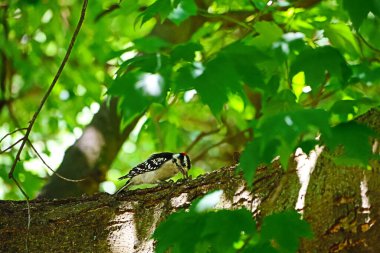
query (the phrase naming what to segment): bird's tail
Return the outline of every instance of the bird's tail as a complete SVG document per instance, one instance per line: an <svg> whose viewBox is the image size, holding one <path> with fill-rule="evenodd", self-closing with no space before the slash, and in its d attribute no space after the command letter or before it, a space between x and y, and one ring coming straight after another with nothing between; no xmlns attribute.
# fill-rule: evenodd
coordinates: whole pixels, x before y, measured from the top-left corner
<svg viewBox="0 0 380 253"><path fill-rule="evenodd" d="M118 178L118 180L122 180L123 179L131 177L127 174L128 175L125 175L121 177Z"/></svg>
<svg viewBox="0 0 380 253"><path fill-rule="evenodd" d="M117 195L122 191L126 189L129 189L127 188L131 185L131 181L129 181L131 180L127 181L125 185L120 188L119 190L114 193L115 197Z"/></svg>

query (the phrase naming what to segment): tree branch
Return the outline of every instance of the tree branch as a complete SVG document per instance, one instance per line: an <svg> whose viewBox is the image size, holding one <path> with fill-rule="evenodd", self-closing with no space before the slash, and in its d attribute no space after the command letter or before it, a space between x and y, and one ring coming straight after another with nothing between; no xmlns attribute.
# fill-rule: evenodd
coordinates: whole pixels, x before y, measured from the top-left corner
<svg viewBox="0 0 380 253"><path fill-rule="evenodd" d="M4 150L0 150L0 154L2 154L6 152L11 149L19 143L24 140L24 136L23 138L21 138L15 142L5 149Z"/></svg>
<svg viewBox="0 0 380 253"><path fill-rule="evenodd" d="M1 138L0 143L7 137L14 134L14 133L28 129L26 128L18 128L20 129L15 129L15 130L9 133L8 133Z"/></svg>
<svg viewBox="0 0 380 253"><path fill-rule="evenodd" d="M209 135L211 135L220 131L221 129L222 128L218 128L213 130L212 130L208 132L201 132L187 148L185 152L188 153L189 153L196 144L205 137Z"/></svg>
<svg viewBox="0 0 380 253"><path fill-rule="evenodd" d="M28 140L28 143L37 156L48 169L58 177L66 181L73 182L81 182L87 179L88 178L78 179L71 179L63 176L59 173L53 170L45 161L39 153L31 142L32 141Z"/></svg>
<svg viewBox="0 0 380 253"><path fill-rule="evenodd" d="M75 30L64 58L54 78L42 100L37 110L33 116L25 133L24 138L18 151L15 159L10 170L8 177L14 179L13 173L20 158L21 153L29 137L30 133L39 114L58 80L67 62L70 55L78 34L83 23L85 16L88 0L84 0L81 12L81 15ZM23 190L20 188L19 186L20 190Z"/></svg>
<svg viewBox="0 0 380 253"><path fill-rule="evenodd" d="M73 35L70 42L68 49L62 62L51 84L50 85L48 90L45 95L41 101L39 106L37 110L33 116L32 120L31 120L24 136L22 139L21 145L16 155L16 157L9 172L8 177L13 180L16 185L26 199L28 214L27 230L26 241L26 249L28 253L28 244L29 232L31 217L29 197L18 181L16 179L13 174L17 164L20 159L20 155L28 140L31 131L38 116L49 96L54 87L57 82L70 55L78 34L83 23L88 2L88 0L84 0L83 4L80 18Z"/></svg>
<svg viewBox="0 0 380 253"><path fill-rule="evenodd" d="M249 128L244 130L243 130L233 135L225 137L225 138L218 142L211 145L203 150L199 155L192 159L193 164L194 163L199 160L204 156L206 155L206 154L209 150L219 146L224 143L225 143L230 140L236 137L241 134L243 134L247 132L251 132L251 128Z"/></svg>
<svg viewBox="0 0 380 253"><path fill-rule="evenodd" d="M366 40L358 31L357 33L358 37L360 38L362 42L372 50L376 52L376 53L380 53L380 49L377 48L372 45L367 41Z"/></svg>
<svg viewBox="0 0 380 253"><path fill-rule="evenodd" d="M114 11L115 10L119 9L120 7L120 5L118 4L113 4L106 9L101 12L94 18L94 22L98 22L101 18Z"/></svg>

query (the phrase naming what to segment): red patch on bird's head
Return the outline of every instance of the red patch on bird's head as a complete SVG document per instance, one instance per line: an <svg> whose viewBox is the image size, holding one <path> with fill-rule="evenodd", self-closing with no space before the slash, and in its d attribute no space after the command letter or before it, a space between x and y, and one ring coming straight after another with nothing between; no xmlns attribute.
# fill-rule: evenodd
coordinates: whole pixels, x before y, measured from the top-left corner
<svg viewBox="0 0 380 253"><path fill-rule="evenodd" d="M184 156L188 155L184 152L180 153L180 154Z"/></svg>

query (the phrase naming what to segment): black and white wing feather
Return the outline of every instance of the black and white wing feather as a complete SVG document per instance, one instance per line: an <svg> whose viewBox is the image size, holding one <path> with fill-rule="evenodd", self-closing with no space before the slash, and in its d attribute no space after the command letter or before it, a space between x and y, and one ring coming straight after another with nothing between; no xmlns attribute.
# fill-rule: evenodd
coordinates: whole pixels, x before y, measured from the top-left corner
<svg viewBox="0 0 380 253"><path fill-rule="evenodd" d="M127 178L132 178L140 174L142 174L148 172L153 171L162 166L165 162L170 161L173 157L173 153L169 152L164 152L160 153L157 153L152 155L145 161L141 163L136 166L126 175L119 178L119 180L121 180Z"/></svg>

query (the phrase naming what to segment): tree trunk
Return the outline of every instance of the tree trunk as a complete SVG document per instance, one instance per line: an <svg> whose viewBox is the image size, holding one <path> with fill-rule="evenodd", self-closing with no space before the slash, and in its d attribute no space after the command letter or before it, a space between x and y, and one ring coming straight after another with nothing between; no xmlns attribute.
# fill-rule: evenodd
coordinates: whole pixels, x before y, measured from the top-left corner
<svg viewBox="0 0 380 253"><path fill-rule="evenodd" d="M150 238L157 224L169 214L180 208L187 208L191 201L211 190L220 189L224 191L222 200L218 207L232 209L244 207L251 211L259 224L262 217L274 212L294 208L300 193L300 185L295 168L284 172L275 161L274 165L258 168L253 188L249 190L240 176L235 173L235 165L211 173L190 181L165 185L149 189L130 191L114 196L103 193L92 196L60 200L36 200L31 202L31 224L28 232L27 227L27 210L25 202L5 201L0 202L0 236L1 240L0 252L26 252L26 248L31 252L153 252L154 243ZM356 168L339 168L330 162L327 150L320 155L310 180L305 205L302 209L305 218L311 225L315 235L314 239L302 241L300 252L380 252L378 237L380 233L379 217L380 213L379 161L374 162L372 172ZM361 119L371 125L379 132L379 111L371 111Z"/></svg>
<svg viewBox="0 0 380 253"><path fill-rule="evenodd" d="M54 174L50 177L48 183L44 186L39 195L39 198L61 198L79 196L84 193L93 194L99 190L99 184L105 180L105 175L121 147L124 142L136 125L140 117L135 118L122 132L120 129L120 117L117 113L117 99L112 99L108 106L105 101L94 116L92 121L84 130L82 135L66 152L62 162L56 172L67 178L74 179L86 179L80 183L67 181Z"/></svg>

